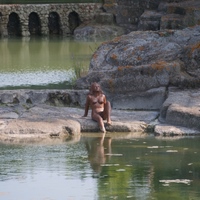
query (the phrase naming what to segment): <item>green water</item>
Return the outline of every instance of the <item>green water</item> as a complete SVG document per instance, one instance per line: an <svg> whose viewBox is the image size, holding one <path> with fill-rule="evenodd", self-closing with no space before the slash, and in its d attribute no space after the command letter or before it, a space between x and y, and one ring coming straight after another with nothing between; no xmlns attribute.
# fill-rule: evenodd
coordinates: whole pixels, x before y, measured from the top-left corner
<svg viewBox="0 0 200 200"><path fill-rule="evenodd" d="M10 38L0 39L0 89L32 88L47 88L49 89L54 88L63 89L70 88L73 84L74 80L79 77L87 74L91 57L94 52L102 42L88 41L78 41L71 38L39 38Z"/></svg>
<svg viewBox="0 0 200 200"><path fill-rule="evenodd" d="M135 137L132 135L123 133L119 136L114 133L107 135L103 140L102 135L94 133L92 134L82 135L80 139L64 141L54 140L48 143L30 144L6 144L0 143L0 199L9 200L13 200L17 199L24 200L42 200L46 199L55 200L69 199L78 200L124 199L145 200L195 200L200 199L200 150L199 146L200 142L200 137L172 138L161 138L152 136L144 137Z"/></svg>

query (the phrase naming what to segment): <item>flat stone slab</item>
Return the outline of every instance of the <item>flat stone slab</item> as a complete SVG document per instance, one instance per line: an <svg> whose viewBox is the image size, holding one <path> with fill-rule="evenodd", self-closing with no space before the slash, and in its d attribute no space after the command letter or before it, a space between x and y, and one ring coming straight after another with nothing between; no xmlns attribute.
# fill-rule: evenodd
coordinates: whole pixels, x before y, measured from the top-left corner
<svg viewBox="0 0 200 200"><path fill-rule="evenodd" d="M84 108L80 106L88 91L82 91L78 94L77 91L46 91L46 93L42 93L42 91L23 91L4 91L0 92L0 98L1 102L0 109L0 141L14 141L24 139L35 140L47 140L52 137L65 139L68 137L78 138L81 134L94 133L99 132L99 128L96 122L91 119L91 112L90 110L87 117L82 117L84 113ZM105 120L105 127L108 134L116 135L125 132L135 136L139 134L155 133L156 135L167 136L200 135L199 122L200 112L199 108L200 102L200 94L199 90L186 90L182 91L177 89L170 88L168 96L162 106L160 111L147 110L149 111L142 110L138 111L113 109L111 114L112 124L108 126ZM69 101L60 101L68 97L70 97L69 104L65 105L64 104ZM41 97L40 100L34 96Z"/></svg>
<svg viewBox="0 0 200 200"><path fill-rule="evenodd" d="M80 135L81 132L98 132L99 130L97 123L90 118L91 113L89 111L88 117L82 117L84 113L84 108L61 107L51 106L43 104L35 106L29 108L18 105L17 107L13 106L8 108L4 106L0 107L0 111L3 115L1 116L0 123L0 138L13 137L31 137L34 135L42 138L46 136L75 136ZM109 132L144 132L148 126L149 123L153 121L157 118L159 113L156 111L129 111L113 110L111 115L112 119L112 125L108 126L105 124L106 130Z"/></svg>
<svg viewBox="0 0 200 200"><path fill-rule="evenodd" d="M174 126L183 126L187 128L196 129L200 131L200 90L198 89L191 89L183 90L176 88L170 88L168 94L168 96L166 100L163 104L161 110L159 120L166 124L170 124Z"/></svg>

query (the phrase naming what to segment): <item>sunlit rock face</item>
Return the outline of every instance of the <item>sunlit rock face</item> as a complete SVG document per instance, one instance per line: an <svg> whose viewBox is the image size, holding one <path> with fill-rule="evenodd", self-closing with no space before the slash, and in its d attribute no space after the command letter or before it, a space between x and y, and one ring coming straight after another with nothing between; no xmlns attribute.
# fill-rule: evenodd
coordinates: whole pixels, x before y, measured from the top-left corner
<svg viewBox="0 0 200 200"><path fill-rule="evenodd" d="M200 73L199 69L200 61L200 26L196 26L196 27L179 30L151 31L143 31L131 32L130 34L115 38L111 41L103 43L94 54L91 60L89 72L87 76L82 78L77 81L77 88L88 88L92 82L99 82L105 91L113 101L113 105L120 99L124 99L126 100L125 104L128 105L128 102L135 102L130 108L137 109L145 108L146 102L142 105L140 99L147 99L146 103L152 96L152 104L149 108L155 109L160 107L161 103L165 97L168 87L173 86L184 88L189 87L199 87L199 81ZM164 88L164 90L159 89L156 93L152 93L152 90L157 88ZM157 104L154 97L157 92L159 99ZM147 91L149 92L147 96Z"/></svg>

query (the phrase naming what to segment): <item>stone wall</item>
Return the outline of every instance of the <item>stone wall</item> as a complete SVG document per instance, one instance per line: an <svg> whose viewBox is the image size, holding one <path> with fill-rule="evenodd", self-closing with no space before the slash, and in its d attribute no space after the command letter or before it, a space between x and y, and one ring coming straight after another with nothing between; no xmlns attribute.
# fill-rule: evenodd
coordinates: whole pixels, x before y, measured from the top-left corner
<svg viewBox="0 0 200 200"><path fill-rule="evenodd" d="M6 5L0 5L0 36L17 35L23 36L36 35L48 35L52 34L63 35L73 34L75 29L82 24L86 25L96 17L98 12L107 17L107 14L114 18L114 24L125 29L125 33L138 30L152 30L177 29L183 29L183 28L200 24L200 0L104 0L103 5L100 3L77 3L55 4L30 4L22 5L18 4Z"/></svg>
<svg viewBox="0 0 200 200"><path fill-rule="evenodd" d="M117 25L124 27L128 30L132 31L137 30L139 25L139 30L148 30L171 29L180 29L184 28L188 26L193 26L200 23L200 2L197 0L104 0L104 4L103 7L106 12L113 13ZM184 13L179 13L180 10L184 10ZM146 12L148 11L155 11L153 12Z"/></svg>
<svg viewBox="0 0 200 200"><path fill-rule="evenodd" d="M69 19L70 13L75 14L81 23L89 21L93 19L96 12L102 5L98 3L68 3L64 4L20 4L0 5L0 35L4 36L8 36L8 28L12 29L12 21L10 25L9 22L11 16L16 16L19 20L19 30L21 36L30 36L30 21L29 21L31 13L38 18L39 24L39 28L37 28L41 30L41 35L49 35L49 19L50 13L54 13L59 19L59 26L61 35L66 35L72 33L73 30L71 29ZM78 26L80 24L76 22ZM33 24L34 26L34 21Z"/></svg>
<svg viewBox="0 0 200 200"><path fill-rule="evenodd" d="M110 12L114 14L116 21L117 24L121 26L127 26L131 29L137 29L137 27L136 27L139 21L139 17L141 16L145 9L155 9L158 7L160 0L105 0L104 3L104 9L108 12Z"/></svg>

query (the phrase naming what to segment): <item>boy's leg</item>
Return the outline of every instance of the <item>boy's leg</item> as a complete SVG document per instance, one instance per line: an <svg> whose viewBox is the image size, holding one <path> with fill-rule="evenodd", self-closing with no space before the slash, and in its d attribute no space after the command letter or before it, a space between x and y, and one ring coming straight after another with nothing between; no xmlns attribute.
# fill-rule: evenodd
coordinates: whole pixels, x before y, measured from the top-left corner
<svg viewBox="0 0 200 200"><path fill-rule="evenodd" d="M106 119L108 124L110 124L110 126L112 122L111 121L111 116L110 118L111 112L111 105L109 101L107 101L105 105L104 111L103 115L104 114L103 120L104 119Z"/></svg>
<svg viewBox="0 0 200 200"><path fill-rule="evenodd" d="M106 133L104 132L106 132L104 125L103 118L97 113L93 113L92 115L92 119L96 121L97 121L98 124L101 131L102 132Z"/></svg>

